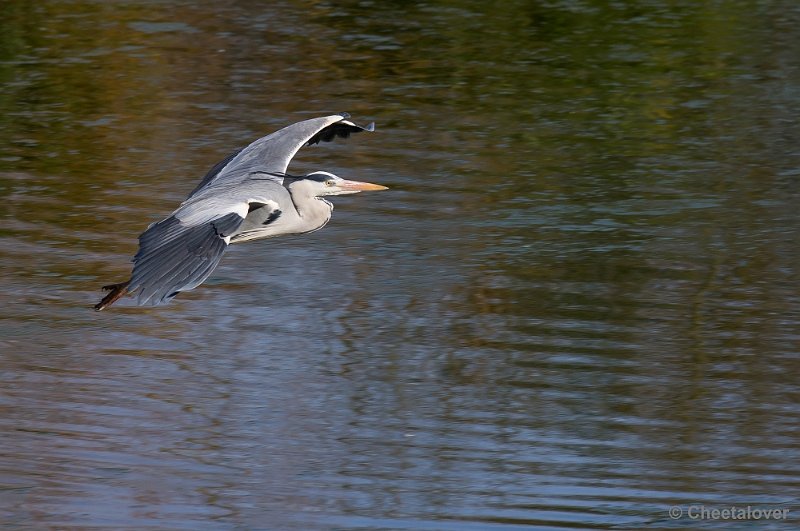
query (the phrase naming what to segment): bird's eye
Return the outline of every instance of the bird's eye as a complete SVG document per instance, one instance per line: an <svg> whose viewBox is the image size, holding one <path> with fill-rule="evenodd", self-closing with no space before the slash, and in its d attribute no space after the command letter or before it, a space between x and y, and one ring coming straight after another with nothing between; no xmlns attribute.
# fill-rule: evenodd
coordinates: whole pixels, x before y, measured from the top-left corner
<svg viewBox="0 0 800 531"><path fill-rule="evenodd" d="M329 187L333 186L336 183L332 180L327 180L326 182L325 180L325 185Z"/></svg>

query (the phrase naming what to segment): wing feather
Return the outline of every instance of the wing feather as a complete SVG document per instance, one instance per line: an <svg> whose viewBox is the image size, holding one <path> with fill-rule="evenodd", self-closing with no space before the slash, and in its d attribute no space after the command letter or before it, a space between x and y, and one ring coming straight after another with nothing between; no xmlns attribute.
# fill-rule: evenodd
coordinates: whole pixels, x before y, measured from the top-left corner
<svg viewBox="0 0 800 531"><path fill-rule="evenodd" d="M217 266L228 246L229 237L240 227L244 219L238 212L230 212L214 219L195 224L187 224L173 216L152 225L140 237L140 248L134 259L134 267L128 290L136 293L138 305L148 304L157 305L168 301L182 291L194 288L205 280Z"/></svg>
<svg viewBox="0 0 800 531"><path fill-rule="evenodd" d="M222 160L214 165L192 191L188 197L192 196L207 184L213 180L231 160L232 160L245 148L239 148Z"/></svg>
<svg viewBox="0 0 800 531"><path fill-rule="evenodd" d="M306 144L310 146L322 142L329 142L337 138L347 138L353 133L364 131L374 132L375 125L374 122L363 127L347 120L342 120L325 127L309 139Z"/></svg>
<svg viewBox="0 0 800 531"><path fill-rule="evenodd" d="M338 137L345 138L353 133L374 130L374 123L365 127L359 126L348 120L350 114L342 113L323 117L315 118L295 123L259 139L216 164L206 175L188 197L190 198L211 186L228 188L239 184L244 181L253 173L259 172L265 175L273 175L272 179L280 185L283 181L282 176L286 174L290 161L301 147L333 140Z"/></svg>

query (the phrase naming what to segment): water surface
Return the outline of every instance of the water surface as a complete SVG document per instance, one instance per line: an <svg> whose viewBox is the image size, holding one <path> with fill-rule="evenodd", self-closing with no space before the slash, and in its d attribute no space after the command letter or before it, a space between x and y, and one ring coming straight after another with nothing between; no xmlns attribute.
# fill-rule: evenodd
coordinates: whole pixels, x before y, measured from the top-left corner
<svg viewBox="0 0 800 531"><path fill-rule="evenodd" d="M507 1L501 8L480 2L241 2L119 1L10 1L0 4L0 180L3 196L0 389L3 410L0 497L5 528L307 529L450 529L716 527L719 522L669 518L669 506L791 508L795 526L800 515L799 342L800 10L793 2L671 2L666 5ZM319 169L391 186L391 191L337 199L333 222L315 234L232 247L210 281L165 307L141 309L126 301L104 313L91 312L102 284L125 280L140 231L172 211L211 165L237 147L294 121L344 110L360 123L377 122L377 132L300 151L291 171Z"/></svg>

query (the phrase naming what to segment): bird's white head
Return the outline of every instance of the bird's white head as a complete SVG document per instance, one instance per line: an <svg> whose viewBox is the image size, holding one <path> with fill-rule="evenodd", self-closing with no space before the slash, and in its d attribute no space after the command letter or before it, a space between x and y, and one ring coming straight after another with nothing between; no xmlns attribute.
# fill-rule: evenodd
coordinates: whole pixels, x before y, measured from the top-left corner
<svg viewBox="0 0 800 531"><path fill-rule="evenodd" d="M315 171L301 178L295 185L302 183L302 186L307 187L309 192L313 195L317 197L333 195L341 195L354 194L363 191L376 191L389 189L388 187L372 183L346 180L339 177L331 173L323 171Z"/></svg>

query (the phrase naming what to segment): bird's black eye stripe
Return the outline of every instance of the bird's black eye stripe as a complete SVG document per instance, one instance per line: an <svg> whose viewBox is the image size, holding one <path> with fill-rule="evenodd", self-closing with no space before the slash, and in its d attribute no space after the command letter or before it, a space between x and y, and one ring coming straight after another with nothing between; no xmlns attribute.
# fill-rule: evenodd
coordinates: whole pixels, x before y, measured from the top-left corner
<svg viewBox="0 0 800 531"><path fill-rule="evenodd" d="M305 177L307 179L322 183L326 183L328 181L332 179L331 175L324 174L318 173L314 173L316 174L310 174Z"/></svg>

